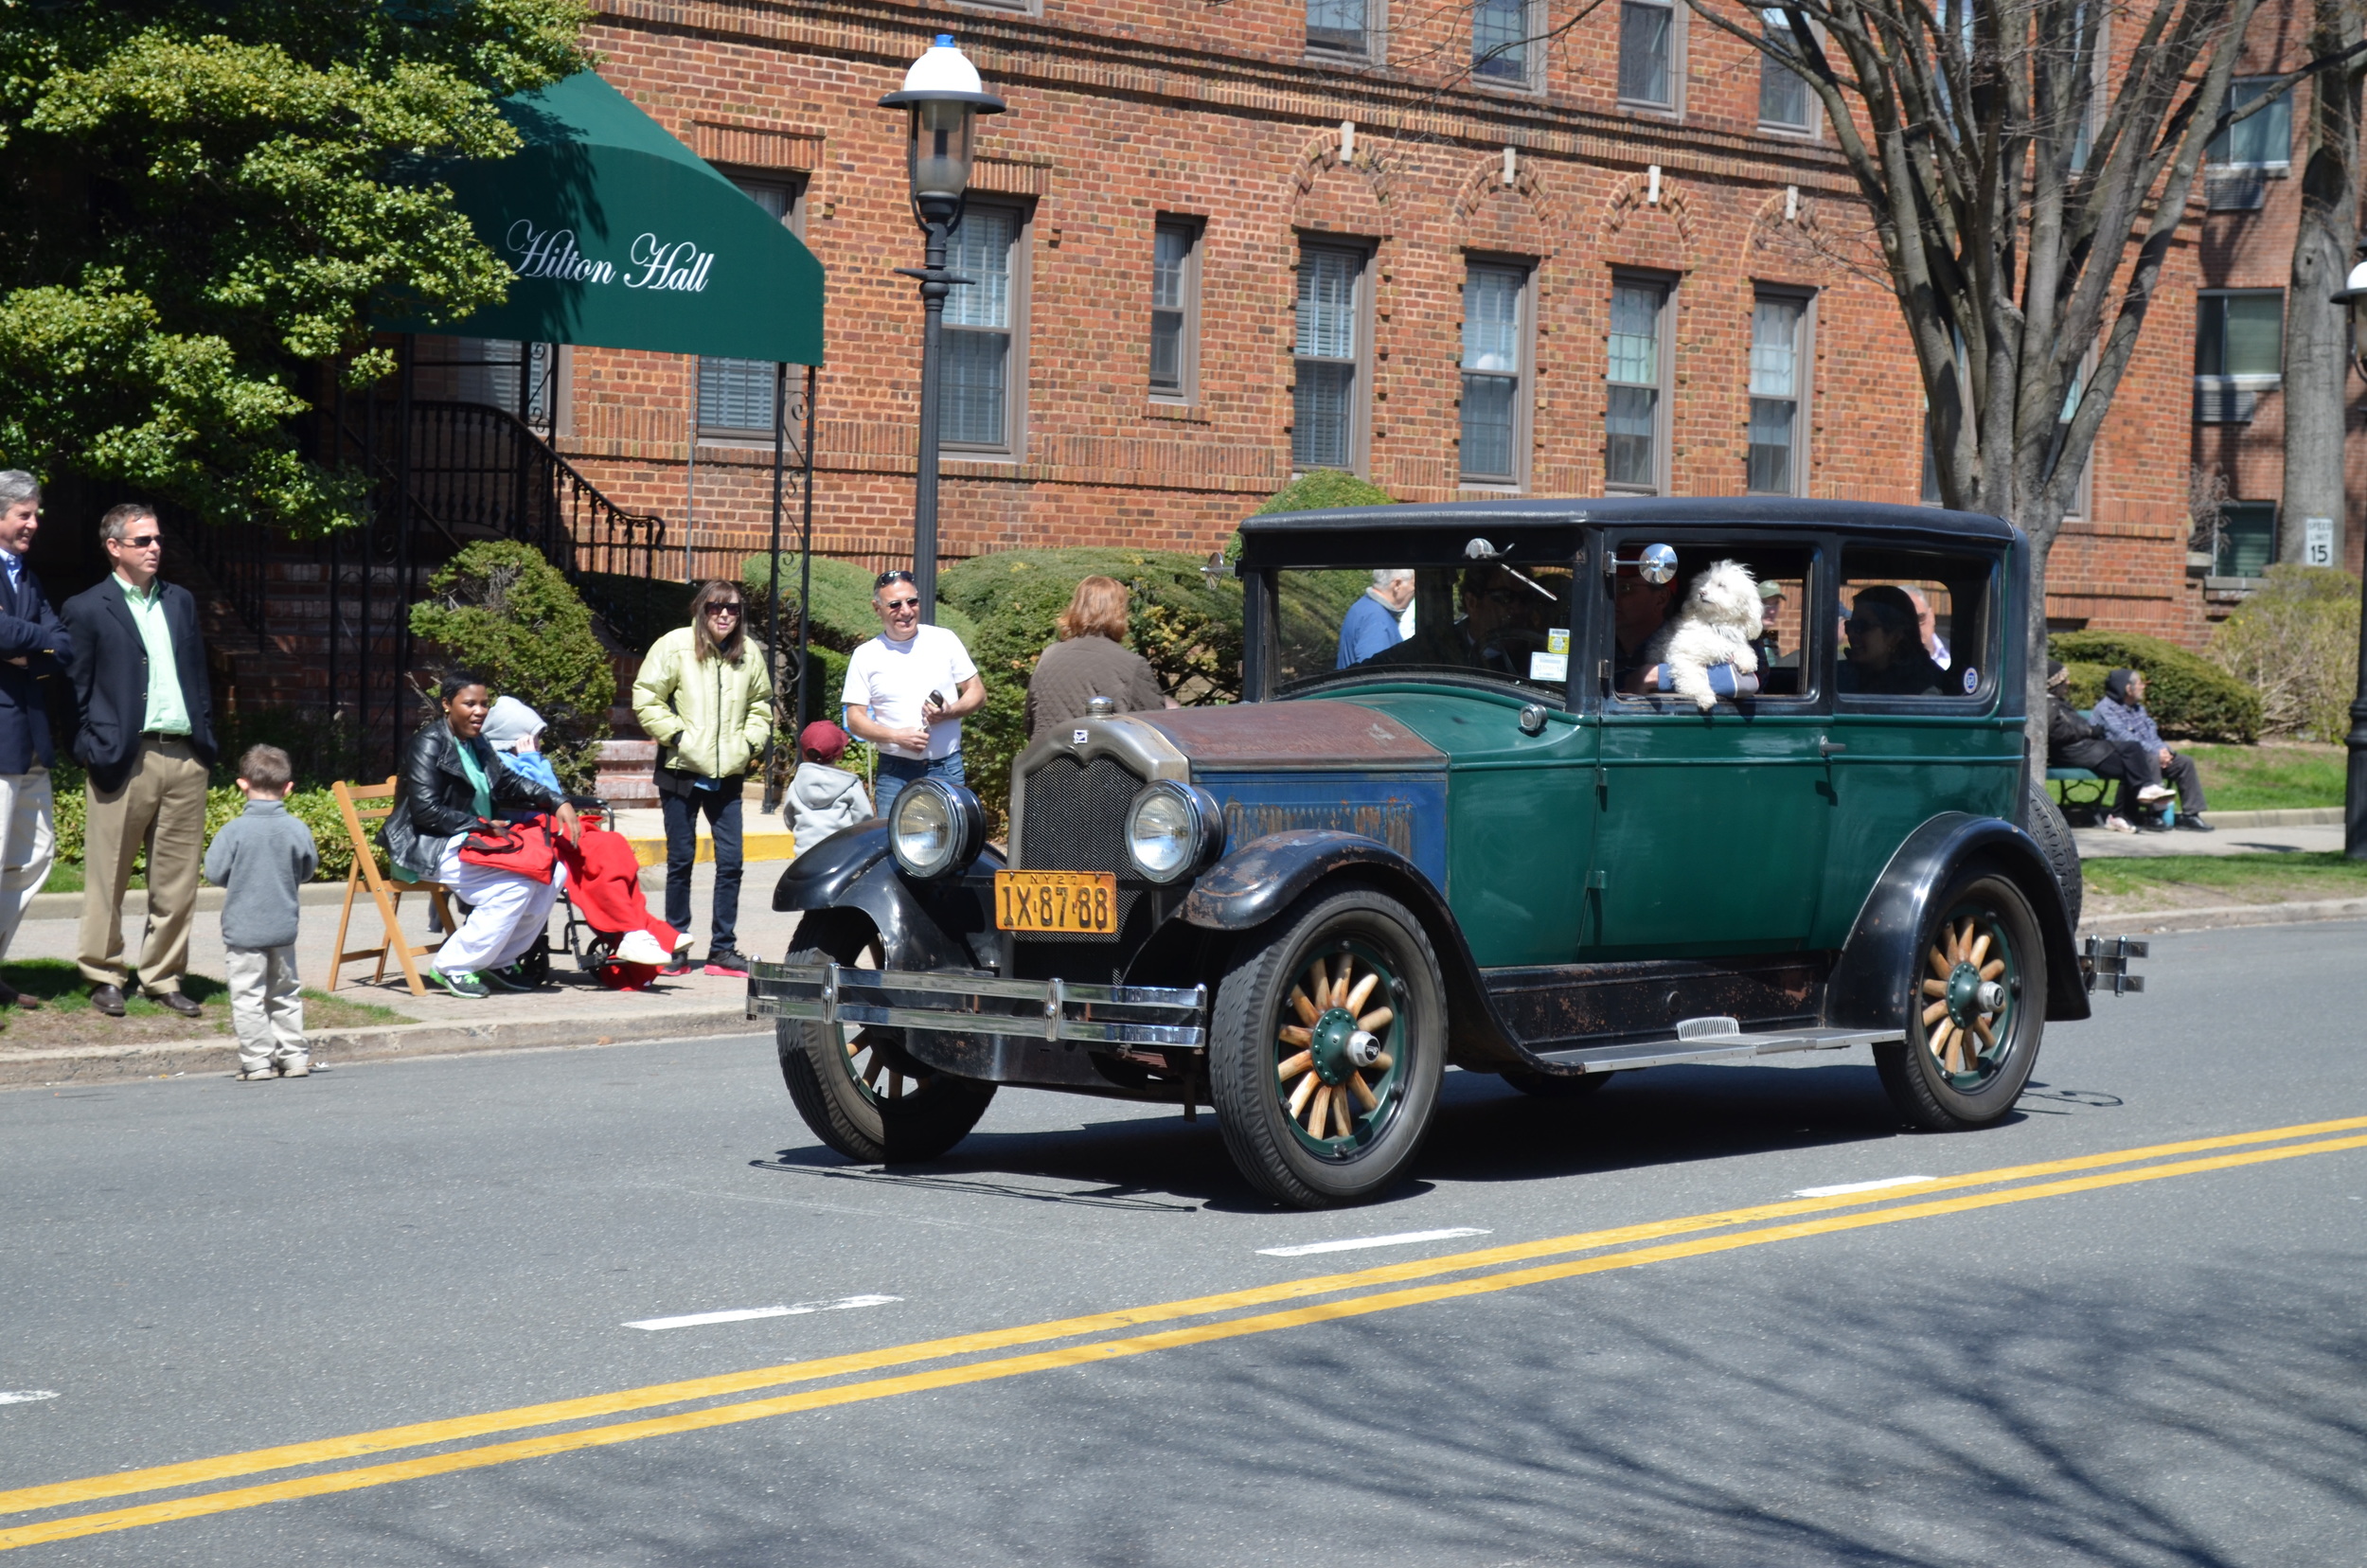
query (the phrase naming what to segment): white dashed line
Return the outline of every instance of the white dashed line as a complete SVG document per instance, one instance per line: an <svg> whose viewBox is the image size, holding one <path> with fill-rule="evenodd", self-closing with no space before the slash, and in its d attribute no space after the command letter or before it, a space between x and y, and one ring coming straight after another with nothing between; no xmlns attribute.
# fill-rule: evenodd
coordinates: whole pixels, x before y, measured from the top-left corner
<svg viewBox="0 0 2367 1568"><path fill-rule="evenodd" d="M1856 1183L1808 1187L1795 1190L1790 1196L1805 1198L1817 1198L1863 1192L1930 1181L1934 1178L1919 1174L1909 1174Z"/></svg>
<svg viewBox="0 0 2367 1568"><path fill-rule="evenodd" d="M18 1403L27 1403L55 1399L61 1396L57 1391L37 1390L20 1390L16 1391L0 1391L0 1405Z"/></svg>
<svg viewBox="0 0 2367 1568"><path fill-rule="evenodd" d="M657 1330L796 1315L868 1307L897 1302L903 1299L890 1295L865 1294L832 1300L656 1318L625 1323L623 1327L646 1330Z"/></svg>
<svg viewBox="0 0 2367 1568"><path fill-rule="evenodd" d="M1396 1234L1378 1237L1335 1240L1257 1250L1260 1256L1290 1257L1345 1251L1402 1245L1492 1234L1487 1228L1459 1227Z"/></svg>

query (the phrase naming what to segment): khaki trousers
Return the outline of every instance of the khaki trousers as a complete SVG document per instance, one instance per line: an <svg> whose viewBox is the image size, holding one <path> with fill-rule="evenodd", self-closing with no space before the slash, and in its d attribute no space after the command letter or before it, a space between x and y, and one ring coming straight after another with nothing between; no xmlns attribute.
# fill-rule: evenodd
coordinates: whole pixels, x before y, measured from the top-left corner
<svg viewBox="0 0 2367 1568"><path fill-rule="evenodd" d="M128 986L120 909L134 858L144 843L149 849L147 933L137 969L141 989L151 996L178 990L186 969L204 847L207 770L186 739L148 736L121 786L110 792L86 784L85 891L80 935L80 971L94 985Z"/></svg>
<svg viewBox="0 0 2367 1568"><path fill-rule="evenodd" d="M225 975L242 1072L252 1073L309 1064L294 947L291 944L264 949L224 948Z"/></svg>
<svg viewBox="0 0 2367 1568"><path fill-rule="evenodd" d="M0 956L4 956L31 900L44 883L54 858L53 799L50 774L39 767L23 775L0 775Z"/></svg>

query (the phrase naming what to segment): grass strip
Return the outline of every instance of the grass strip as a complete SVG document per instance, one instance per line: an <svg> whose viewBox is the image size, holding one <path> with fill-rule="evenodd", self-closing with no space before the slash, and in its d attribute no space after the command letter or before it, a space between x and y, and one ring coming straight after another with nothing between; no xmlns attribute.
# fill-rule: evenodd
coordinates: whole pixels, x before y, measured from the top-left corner
<svg viewBox="0 0 2367 1568"><path fill-rule="evenodd" d="M2207 890L2234 903L2321 900L2367 896L2367 862L2350 861L2338 851L2217 855L2187 855L2089 859L2083 863L2083 878L2088 891L2104 897L2128 897L2182 888Z"/></svg>

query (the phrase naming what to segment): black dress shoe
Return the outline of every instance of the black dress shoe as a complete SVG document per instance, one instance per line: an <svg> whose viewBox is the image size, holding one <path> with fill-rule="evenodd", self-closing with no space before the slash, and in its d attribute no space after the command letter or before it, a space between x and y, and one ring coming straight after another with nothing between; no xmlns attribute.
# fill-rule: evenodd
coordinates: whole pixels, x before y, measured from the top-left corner
<svg viewBox="0 0 2367 1568"><path fill-rule="evenodd" d="M4 982L0 982L0 1008L13 1007L32 1010L39 1009L43 1005L41 999L20 992Z"/></svg>
<svg viewBox="0 0 2367 1568"><path fill-rule="evenodd" d="M151 1000L184 1017L194 1018L202 1015L202 1006L178 990L153 994Z"/></svg>
<svg viewBox="0 0 2367 1568"><path fill-rule="evenodd" d="M125 1016L126 1008L124 992L120 987L110 984L102 984L93 988L89 997L93 1007L103 1015L117 1018Z"/></svg>

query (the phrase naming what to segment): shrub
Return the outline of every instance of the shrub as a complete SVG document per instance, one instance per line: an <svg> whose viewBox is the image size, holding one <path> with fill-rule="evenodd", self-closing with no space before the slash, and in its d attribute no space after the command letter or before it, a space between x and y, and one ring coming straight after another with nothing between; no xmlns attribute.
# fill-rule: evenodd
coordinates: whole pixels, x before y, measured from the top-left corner
<svg viewBox="0 0 2367 1568"><path fill-rule="evenodd" d="M1379 487L1348 472L1332 470L1312 470L1290 482L1261 505L1255 515L1290 511L1317 510L1393 504L1396 499Z"/></svg>
<svg viewBox="0 0 2367 1568"><path fill-rule="evenodd" d="M2149 687L2146 704L2164 737L2250 743L2258 738L2262 713L2260 694L2229 673L2199 656L2160 639L2130 633L2092 630L2055 634L2048 641L2053 656L2068 664L2134 668L2145 674Z"/></svg>
<svg viewBox="0 0 2367 1568"><path fill-rule="evenodd" d="M290 813L305 823L313 835L321 859L315 881L343 881L352 865L352 851L332 794L327 787L296 790L286 802ZM54 812L55 856L59 863L84 864L86 846L86 775L79 766L62 760L52 772ZM208 789L204 833L207 846L222 828L244 811L244 798L234 785L219 785ZM134 858L133 875L144 875L148 865L145 846Z"/></svg>
<svg viewBox="0 0 2367 1568"><path fill-rule="evenodd" d="M2104 696L2110 668L2101 664L2078 662L2066 662L2069 686L2069 698L2074 707L2083 710L2091 709L2099 699Z"/></svg>
<svg viewBox="0 0 2367 1568"><path fill-rule="evenodd" d="M1235 701L1240 688L1241 591L1237 581L1225 578L1211 585L1198 558L1180 553L1094 548L1007 551L957 563L939 579L942 597L976 623L976 633L966 641L987 683L987 706L965 722L964 750L970 784L1000 823L1007 809L1010 765L1025 744L1024 705L1027 684L1041 652L1058 635L1055 622L1083 577L1104 574L1127 584L1132 595L1129 641L1150 664L1165 693L1186 704Z"/></svg>
<svg viewBox="0 0 2367 1568"><path fill-rule="evenodd" d="M562 779L578 788L589 785L594 747L609 734L609 712L616 698L616 677L609 655L592 629L591 613L561 573L530 546L508 541L487 541L467 547L429 579L430 598L412 607L411 631L440 648L453 665L485 676L497 695L513 695L537 710L549 726L543 748Z"/></svg>
<svg viewBox="0 0 2367 1568"><path fill-rule="evenodd" d="M2214 634L2207 651L2212 662L2256 690L2261 698L2263 732L2339 743L2346 733L2357 679L2360 610L2360 583L2335 568L2279 564L2269 568L2265 585L2253 591Z"/></svg>

